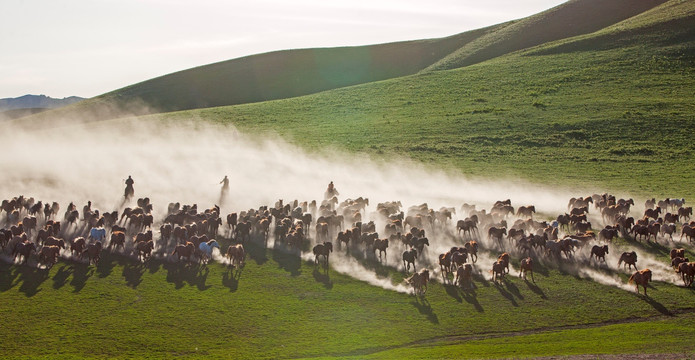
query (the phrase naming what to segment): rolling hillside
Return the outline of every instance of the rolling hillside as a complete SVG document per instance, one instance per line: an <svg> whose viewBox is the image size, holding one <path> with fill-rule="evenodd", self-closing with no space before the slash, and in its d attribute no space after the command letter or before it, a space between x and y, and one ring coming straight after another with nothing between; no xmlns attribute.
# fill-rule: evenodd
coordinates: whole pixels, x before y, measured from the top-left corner
<svg viewBox="0 0 695 360"><path fill-rule="evenodd" d="M559 356L578 354L671 354L688 359L695 352L690 325L695 317L694 289L655 280L646 296L579 277L572 265L539 264L534 282L520 280L514 271L503 284L493 284L484 268L471 291L433 282L423 298L378 288L331 269L325 272L291 252L266 248L260 237L248 241L248 265L240 272L215 261L206 266L181 264L154 259L144 265L117 253L106 252L97 266L62 260L49 270L0 263L1 351L7 357L175 357L293 358L304 357L359 358L481 358ZM335 151L364 154L388 163L410 157L434 168L485 179L525 179L578 192L607 191L634 196L639 209L645 196L695 198L695 143L691 140L695 122L695 1L672 0L664 2L637 1L642 10L589 26L566 37L515 47L502 36L474 44L479 39L524 23L524 19L460 36L454 49L408 65L407 76L385 75L383 79L290 98L257 86L257 94L280 96L275 100L139 116L135 121L163 123L173 127L184 120L232 125L243 133L286 140L312 152ZM174 110L178 101L190 108L202 105L194 90L214 80L201 66L197 84L184 72L134 85L89 101L93 104L121 95L124 103L141 97L145 109L151 101L159 101L158 107ZM632 248L650 256L666 269L670 246L620 238L611 243L611 255ZM403 281L404 273L375 260L365 262L368 269L397 283ZM169 177L156 163L164 160L148 153L154 181ZM524 26L543 26L563 8L558 6ZM164 139L181 145L177 156L198 151L183 139ZM443 70L421 70L453 53ZM34 116L34 121L69 113L60 110ZM181 170L195 174L210 163L202 162ZM75 153L101 146L99 138L88 147L75 146ZM572 1L566 6L593 5L596 1ZM250 64L271 54L236 60ZM97 174L95 183L120 180ZM222 234L218 238L224 250L231 240ZM682 241L689 257L693 259L693 245ZM314 59L314 49L295 52ZM88 102L69 111L88 111ZM427 41L411 43L411 49L422 48ZM351 48L353 59L366 48ZM121 119L99 124L117 127ZM313 65L303 69L315 75L318 68ZM629 274L617 273L623 286ZM148 88L150 100L138 94ZM133 134L134 141L148 142ZM401 176L410 176L407 166ZM272 55L289 56L292 51ZM325 49L324 56L337 49Z"/></svg>

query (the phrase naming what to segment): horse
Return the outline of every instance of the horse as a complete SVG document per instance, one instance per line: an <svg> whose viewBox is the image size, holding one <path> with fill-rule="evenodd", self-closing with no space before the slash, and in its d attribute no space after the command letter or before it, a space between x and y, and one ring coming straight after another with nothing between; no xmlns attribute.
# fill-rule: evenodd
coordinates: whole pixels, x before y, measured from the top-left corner
<svg viewBox="0 0 695 360"><path fill-rule="evenodd" d="M683 207L678 209L678 219L683 218L683 221L689 220L691 215L693 214L693 208L691 207Z"/></svg>
<svg viewBox="0 0 695 360"><path fill-rule="evenodd" d="M319 265L319 256L323 256L325 259L325 263L324 267L328 267L329 254L333 251L333 247L331 242L323 242L325 243L315 245L312 250L314 255L315 255L315 265Z"/></svg>
<svg viewBox="0 0 695 360"><path fill-rule="evenodd" d="M76 255L81 255L83 252L86 246L86 240L82 237L78 237L74 239L73 239L70 246L71 254L73 255L78 254Z"/></svg>
<svg viewBox="0 0 695 360"><path fill-rule="evenodd" d="M683 235L686 235L686 239L690 241L691 243L695 237L695 227L693 227L689 225L683 225L680 239L682 242Z"/></svg>
<svg viewBox="0 0 695 360"><path fill-rule="evenodd" d="M411 263L413 264L414 272L415 270L415 260L417 256L417 250L415 249L411 249L403 252L402 257L403 262L403 266L406 267L406 272L409 272L409 268Z"/></svg>
<svg viewBox="0 0 695 360"><path fill-rule="evenodd" d="M600 231L598 236L600 240L603 240L612 241L612 239L618 237L618 230L613 228L607 229L609 228L605 228Z"/></svg>
<svg viewBox="0 0 695 360"><path fill-rule="evenodd" d="M212 254L213 248L217 248L219 249L220 247L217 241L213 239L206 242L201 242L198 246L198 247L201 252L202 256L201 255L201 260L203 263L207 263L212 256Z"/></svg>
<svg viewBox="0 0 695 360"><path fill-rule="evenodd" d="M88 257L89 263L90 265L93 261L95 265L97 265L100 259L100 254L102 249L102 245L101 241L96 241L96 242L92 244L88 244L86 248L82 253L82 257L84 257L85 253Z"/></svg>
<svg viewBox="0 0 695 360"><path fill-rule="evenodd" d="M103 241L106 237L106 230L103 228L98 228L94 227L96 228L91 228L89 235L89 238L93 239L97 241Z"/></svg>
<svg viewBox="0 0 695 360"><path fill-rule="evenodd" d="M227 248L226 256L229 260L232 267L236 263L240 267L244 265L245 259L245 252L244 248L242 244L238 244L236 245L232 245Z"/></svg>
<svg viewBox="0 0 695 360"><path fill-rule="evenodd" d="M525 217L532 218L534 213L536 212L535 205L530 205L532 206L521 206L517 209L517 213L516 215L520 217Z"/></svg>
<svg viewBox="0 0 695 360"><path fill-rule="evenodd" d="M533 274L533 259L529 257L522 259L520 262L520 268L519 277L522 277L522 273L523 275L524 280L526 280L526 275L529 271L531 274L532 280L535 284L535 280Z"/></svg>
<svg viewBox="0 0 695 360"><path fill-rule="evenodd" d="M636 268L637 255L635 251L634 251L630 252L623 252L620 257L619 261L618 266L620 266L622 262L625 262L625 265L627 265L629 270L632 266L634 266L636 271Z"/></svg>
<svg viewBox="0 0 695 360"><path fill-rule="evenodd" d="M673 248L675 249L671 249L670 254L670 258L672 259L678 257L685 257L685 249L683 248L677 248L679 249Z"/></svg>
<svg viewBox="0 0 695 360"><path fill-rule="evenodd" d="M605 255L609 253L608 250L608 245L598 246L600 245L594 245L591 250L590 259L590 260L595 256L598 262L600 258L602 260L605 262Z"/></svg>
<svg viewBox="0 0 695 360"><path fill-rule="evenodd" d="M501 243L503 235L507 235L507 229L503 227L502 228L494 227L494 226L488 229L488 238L491 239L497 239L498 243L502 244Z"/></svg>
<svg viewBox="0 0 695 360"><path fill-rule="evenodd" d="M136 251L138 255L138 259L144 261L148 260L150 258L152 250L154 249L154 244L153 240L149 240L147 241L141 241L136 243L135 247L135 251Z"/></svg>
<svg viewBox="0 0 695 360"><path fill-rule="evenodd" d="M123 250L125 243L125 233L121 231L116 231L111 233L111 239L108 248L110 249L113 247L121 247Z"/></svg>
<svg viewBox="0 0 695 360"><path fill-rule="evenodd" d="M507 268L507 264L502 261L498 261L494 263L491 271L492 275L493 273L492 280L496 282L500 277L503 278L506 272L505 269Z"/></svg>
<svg viewBox="0 0 695 360"><path fill-rule="evenodd" d="M676 270L677 273L678 271L678 269L681 263L685 263L689 262L689 259L688 258L680 257L676 257L671 260L671 264L674 270Z"/></svg>
<svg viewBox="0 0 695 360"><path fill-rule="evenodd" d="M447 252L447 253L440 254L438 257L438 263L440 266L440 268L444 277L447 278L450 271L451 265L451 252Z"/></svg>
<svg viewBox="0 0 695 360"><path fill-rule="evenodd" d="M450 251L451 255L451 267L453 268L457 268L467 262L468 254L465 248L460 248L458 249L452 249L452 251Z"/></svg>
<svg viewBox="0 0 695 360"><path fill-rule="evenodd" d="M373 246L375 251L379 251L379 258L383 257L382 256L382 251L384 254L385 257L386 255L386 249L388 248L389 244L389 240L387 239L376 239L374 242Z"/></svg>
<svg viewBox="0 0 695 360"><path fill-rule="evenodd" d="M12 252L13 260L16 260L19 255L20 259L24 258L24 264L28 263L28 259L31 253L32 252L36 252L36 245L29 241L23 241L17 243L14 248Z"/></svg>
<svg viewBox="0 0 695 360"><path fill-rule="evenodd" d="M683 262L680 263L676 272L681 274L683 280L686 287L690 286L693 282L695 278L695 262Z"/></svg>
<svg viewBox="0 0 695 360"><path fill-rule="evenodd" d="M418 249L417 250L417 256L419 257L420 254L424 251L424 247L425 245L429 246L430 245L428 239L429 238L422 237L415 240L414 248Z"/></svg>
<svg viewBox="0 0 695 360"><path fill-rule="evenodd" d="M43 245L46 246L56 246L62 249L65 249L65 241L62 239L57 238L53 236L50 236L45 240Z"/></svg>
<svg viewBox="0 0 695 360"><path fill-rule="evenodd" d="M177 260L180 261L181 257L186 257L190 261L191 256L193 255L195 251L195 247L193 243L191 242L186 242L186 245L180 244L176 246L174 252L170 255L172 256L176 255L178 256Z"/></svg>
<svg viewBox="0 0 695 360"><path fill-rule="evenodd" d="M468 284L469 288L472 283L472 273L473 269L471 264L467 263L457 268L456 275L454 283L461 287L465 287L463 286Z"/></svg>
<svg viewBox="0 0 695 360"><path fill-rule="evenodd" d="M59 255L60 249L58 246L50 245L46 245L40 250L39 255L39 263L45 264L47 268L52 267L57 261Z"/></svg>
<svg viewBox="0 0 695 360"><path fill-rule="evenodd" d="M406 279L406 283L411 284L415 293L424 294L427 290L427 285L429 281L429 270L423 267L419 272L415 273L410 277Z"/></svg>
<svg viewBox="0 0 695 360"><path fill-rule="evenodd" d="M477 259L478 243L475 241L470 241L466 243L465 242L464 246L470 256L473 263L477 263Z"/></svg>
<svg viewBox="0 0 695 360"><path fill-rule="evenodd" d="M639 293L639 286L642 285L645 292L645 296L647 296L647 286L648 282L652 280L652 271L648 269L644 269L634 273L628 280L628 284L635 283L636 285L636 292Z"/></svg>

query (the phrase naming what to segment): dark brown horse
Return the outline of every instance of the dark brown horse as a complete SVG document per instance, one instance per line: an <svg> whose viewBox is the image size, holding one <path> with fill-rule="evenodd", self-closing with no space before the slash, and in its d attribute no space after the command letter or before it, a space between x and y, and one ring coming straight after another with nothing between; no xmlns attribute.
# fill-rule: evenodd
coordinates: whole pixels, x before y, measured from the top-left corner
<svg viewBox="0 0 695 360"><path fill-rule="evenodd" d="M627 265L629 269L634 266L636 271L636 267L637 255L635 251L631 251L633 252L623 252L620 257L619 261L618 266L620 266L622 262L625 262L625 265Z"/></svg>
<svg viewBox="0 0 695 360"><path fill-rule="evenodd" d="M36 252L36 245L29 241L23 241L17 243L12 251L12 255L15 261L19 255L21 261L22 257L23 257L25 265L27 263L31 252Z"/></svg>
<svg viewBox="0 0 695 360"><path fill-rule="evenodd" d="M39 263L44 264L48 268L52 267L57 261L59 255L60 249L58 246L50 245L46 245L40 250L39 255Z"/></svg>
<svg viewBox="0 0 695 360"><path fill-rule="evenodd" d="M466 243L465 242L464 246L470 256L473 263L476 263L477 260L478 244L476 241L470 241Z"/></svg>
<svg viewBox="0 0 695 360"><path fill-rule="evenodd" d="M590 260L595 256L597 260L597 261L602 260L605 262L605 255L608 254L608 245L598 246L600 245L594 245L591 250L590 259Z"/></svg>
<svg viewBox="0 0 695 360"><path fill-rule="evenodd" d="M473 270L472 265L468 263L458 267L456 272L455 283L460 287L470 287L472 284L472 272Z"/></svg>
<svg viewBox="0 0 695 360"><path fill-rule="evenodd" d="M325 243L315 245L313 248L313 253L315 256L315 265L319 265L319 256L323 256L325 260L325 262L324 267L328 267L329 254L333 251L333 247L331 242L323 242Z"/></svg>
<svg viewBox="0 0 695 360"><path fill-rule="evenodd" d="M418 272L414 274L410 277L406 279L406 283L410 284L413 288L415 294L424 294L427 290L427 285L430 279L429 275L429 269L423 268Z"/></svg>
<svg viewBox="0 0 695 360"><path fill-rule="evenodd" d="M409 268L411 263L413 264L414 272L415 270L415 260L417 256L417 250L415 249L411 249L404 251L402 255L403 265L406 269L406 272L409 272Z"/></svg>
<svg viewBox="0 0 695 360"><path fill-rule="evenodd" d="M100 259L101 249L102 251L102 245L101 241L96 241L96 242L92 244L88 244L85 250L83 251L82 256L84 257L85 253L88 257L89 261L90 264L95 263L93 264L97 265Z"/></svg>

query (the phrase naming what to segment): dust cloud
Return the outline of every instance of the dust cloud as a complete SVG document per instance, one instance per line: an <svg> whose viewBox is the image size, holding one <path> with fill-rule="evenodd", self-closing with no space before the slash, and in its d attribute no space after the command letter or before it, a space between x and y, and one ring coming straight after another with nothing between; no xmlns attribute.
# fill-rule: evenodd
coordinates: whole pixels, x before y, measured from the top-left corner
<svg viewBox="0 0 695 360"><path fill-rule="evenodd" d="M267 205L271 208L277 200L321 201L327 184L332 180L340 192L339 200L362 197L370 199L363 218L376 221L376 232L382 232L387 221L376 214L376 203L400 200L404 212L410 206L427 203L428 208L453 207L458 211L446 226L441 226L426 235L431 243L416 260L417 269L430 268L434 279L444 282L436 258L454 246L462 246L462 239L455 229L456 220L464 218L459 209L463 203L476 204L478 209L489 208L497 200L510 199L515 206L535 204L538 218L551 219L567 210L567 201L570 197L590 194L592 189L554 189L531 184L520 180L479 179L437 169L406 159L374 159L364 156L337 152L308 153L278 136L259 137L242 134L230 126L209 124L197 118L187 122L165 122L143 118L94 122L62 122L36 129L28 129L8 123L0 124L3 135L3 155L0 159L0 199L23 195L47 202L57 201L61 205L60 219L68 203L73 202L79 210L90 199L93 208L106 212L135 206L135 200L124 200L125 179L130 175L134 180L135 198L150 197L152 204L156 230L166 216L168 203L197 204L200 210L219 204L222 215ZM373 269L393 269L405 271L401 257L405 244L391 244L382 260L373 251L351 245L343 248L336 247L331 255L331 268L373 285L400 292L411 291L405 284L395 284L385 275ZM483 249L475 266L477 274L490 279L489 270L503 248L489 240L482 228L480 242ZM628 289L621 281L583 265L577 267L577 273L602 283ZM639 258L658 272L658 280L674 282L667 265L641 253ZM213 260L223 263L229 263L219 251L214 250ZM608 261L611 270L619 271L612 252ZM226 175L229 179L229 190L223 193L221 182ZM301 256L306 260L314 260L310 248ZM160 248L157 256L166 258L170 251ZM512 256L522 256L512 248ZM509 271L516 276L517 271L512 267Z"/></svg>

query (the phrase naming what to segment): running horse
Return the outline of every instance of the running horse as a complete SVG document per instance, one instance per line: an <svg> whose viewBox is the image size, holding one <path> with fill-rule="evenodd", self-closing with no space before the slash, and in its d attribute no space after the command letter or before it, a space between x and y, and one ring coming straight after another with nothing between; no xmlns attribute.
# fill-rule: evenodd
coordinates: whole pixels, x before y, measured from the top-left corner
<svg viewBox="0 0 695 360"><path fill-rule="evenodd" d="M629 279L627 284L636 283L636 290L639 294L639 285L643 286L646 297L647 295L647 286L648 282L652 280L652 271L649 269L644 269L634 273Z"/></svg>
<svg viewBox="0 0 695 360"><path fill-rule="evenodd" d="M216 240L210 240L206 242L201 242L199 245L199 251L200 249L202 255L201 260L203 263L207 263L212 257L212 252L214 247L219 249L220 247Z"/></svg>

